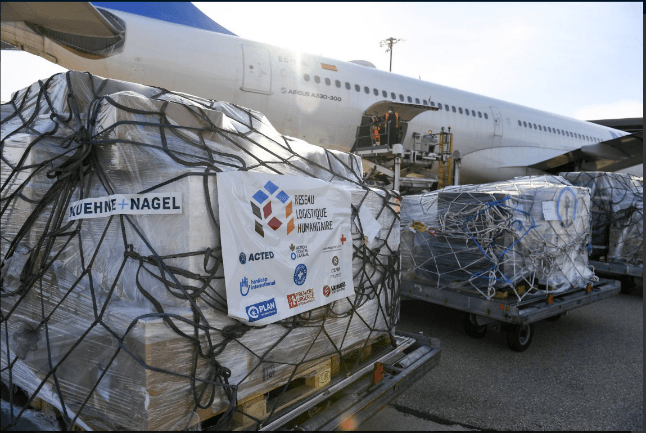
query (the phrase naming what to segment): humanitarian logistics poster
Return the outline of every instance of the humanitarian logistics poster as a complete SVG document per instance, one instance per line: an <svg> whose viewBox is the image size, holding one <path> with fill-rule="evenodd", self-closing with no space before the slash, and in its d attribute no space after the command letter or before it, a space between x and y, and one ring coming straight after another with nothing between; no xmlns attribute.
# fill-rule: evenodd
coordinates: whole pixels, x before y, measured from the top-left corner
<svg viewBox="0 0 646 433"><path fill-rule="evenodd" d="M244 172L224 172L217 175L219 212L225 281L229 316L256 326L266 325L325 305L354 294L352 271L351 196L349 191L317 179L303 177Z"/></svg>

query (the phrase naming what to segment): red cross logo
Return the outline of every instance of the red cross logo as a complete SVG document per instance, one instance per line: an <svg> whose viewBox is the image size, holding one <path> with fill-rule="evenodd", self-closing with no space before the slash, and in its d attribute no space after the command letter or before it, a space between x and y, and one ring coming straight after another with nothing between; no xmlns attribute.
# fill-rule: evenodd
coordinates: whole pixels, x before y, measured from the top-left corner
<svg viewBox="0 0 646 433"><path fill-rule="evenodd" d="M344 245L344 243L347 239L345 238L343 234L342 235L341 239L342 245Z"/></svg>

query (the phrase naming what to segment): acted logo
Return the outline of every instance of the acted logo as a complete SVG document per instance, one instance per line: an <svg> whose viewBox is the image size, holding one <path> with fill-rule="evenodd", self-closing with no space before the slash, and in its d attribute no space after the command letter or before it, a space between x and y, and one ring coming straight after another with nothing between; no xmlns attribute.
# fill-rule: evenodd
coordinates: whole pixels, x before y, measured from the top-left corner
<svg viewBox="0 0 646 433"><path fill-rule="evenodd" d="M248 258L248 262L256 261L273 259L274 257L274 253L270 251L266 252L254 253L249 253ZM245 264L247 260L247 256L243 253L240 253L239 260L241 264Z"/></svg>
<svg viewBox="0 0 646 433"><path fill-rule="evenodd" d="M315 296L313 287L310 289L306 290L287 295L288 304L290 309L309 303L315 301Z"/></svg>
<svg viewBox="0 0 646 433"><path fill-rule="evenodd" d="M295 226L293 214L293 205L289 195L283 190L275 194L280 188L272 182L268 181L263 188L258 190L254 193L250 202L253 214L256 218L255 223L255 229L256 233L263 237L265 224L275 231L279 229L286 220L286 232L288 235L294 230ZM280 207L284 205L285 218L282 222L278 217L281 215L273 212L272 207L273 198L282 204L276 204L275 207Z"/></svg>
<svg viewBox="0 0 646 433"><path fill-rule="evenodd" d="M272 299L265 301L260 302L246 307L246 312L248 316L250 322L257 321L273 315L277 314L277 309L274 297Z"/></svg>

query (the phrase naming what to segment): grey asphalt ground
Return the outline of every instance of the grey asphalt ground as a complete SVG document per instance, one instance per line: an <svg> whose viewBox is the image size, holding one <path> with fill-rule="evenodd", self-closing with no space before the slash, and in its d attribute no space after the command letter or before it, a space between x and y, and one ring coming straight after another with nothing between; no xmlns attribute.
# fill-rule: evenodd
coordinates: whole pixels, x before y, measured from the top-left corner
<svg viewBox="0 0 646 433"><path fill-rule="evenodd" d="M459 311L418 301L403 301L399 330L411 332L423 331L425 335L439 338L442 345L442 358L439 365L385 409L362 426L361 430L445 430L457 428L505 430L643 430L643 288L628 295L621 294L600 302L574 310L557 322L536 322L534 339L528 350L522 353L513 352L508 348L504 334L489 333L481 340L472 339L464 333L463 317Z"/></svg>

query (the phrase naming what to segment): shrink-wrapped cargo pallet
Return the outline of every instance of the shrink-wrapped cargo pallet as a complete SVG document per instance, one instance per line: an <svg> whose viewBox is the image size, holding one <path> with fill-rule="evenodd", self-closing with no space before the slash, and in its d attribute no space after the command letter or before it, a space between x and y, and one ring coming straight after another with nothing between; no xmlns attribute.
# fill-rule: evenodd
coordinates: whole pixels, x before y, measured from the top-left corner
<svg viewBox="0 0 646 433"><path fill-rule="evenodd" d="M560 174L574 185L589 188L591 192L592 244L591 258L597 259L604 256L608 262L622 262L637 265L643 264L643 178L624 173L594 172L566 172Z"/></svg>
<svg viewBox="0 0 646 433"><path fill-rule="evenodd" d="M75 423L85 428L155 430L182 429L219 414L216 427L228 428L261 418L285 404L297 379L316 388L350 365L342 355L393 335L399 308L399 202L392 193L363 184L359 157L323 149L277 133L262 114L235 105L69 71L17 92L2 109L1 245L2 263L2 382L11 389L14 385L55 406L69 428ZM218 174L229 171L246 171L318 178L350 191L352 199L352 271L355 293L325 306L260 328L228 317L222 254L228 248L219 241ZM164 192L182 193L183 215L120 215L91 219L71 219L67 205L87 197ZM382 227L367 239L359 215L367 209ZM266 392L277 389L273 400L268 404ZM95 204L113 209L118 203Z"/></svg>
<svg viewBox="0 0 646 433"><path fill-rule="evenodd" d="M448 289L473 290L487 299L515 297L519 300L540 292L558 293L573 287L585 286L594 276L588 266L587 255L590 239L589 191L585 188L574 187L562 178L553 176L518 177L510 181L478 185L455 186L420 195L405 196L402 200L401 231L402 279L423 279L426 286Z"/></svg>

